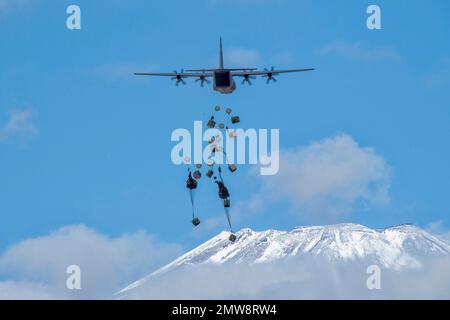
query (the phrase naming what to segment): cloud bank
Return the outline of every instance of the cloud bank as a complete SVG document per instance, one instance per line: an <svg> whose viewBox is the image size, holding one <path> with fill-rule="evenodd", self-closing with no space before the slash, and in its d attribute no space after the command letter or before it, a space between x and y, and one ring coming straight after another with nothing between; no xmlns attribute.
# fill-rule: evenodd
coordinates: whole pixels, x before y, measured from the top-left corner
<svg viewBox="0 0 450 320"><path fill-rule="evenodd" d="M380 269L381 290L369 290L367 286L368 273L367 268L372 263L362 261L339 264L319 259L307 259L296 257L283 261L268 264L238 265L234 264L220 265L187 266L151 280L121 297L125 299L450 299L450 258L433 259L425 263L423 269L398 272L390 270Z"/></svg>
<svg viewBox="0 0 450 320"><path fill-rule="evenodd" d="M143 232L128 234L115 238L108 237L82 225L64 227L46 236L26 240L12 246L0 256L0 279L8 279L0 282L0 299L51 299L99 299L110 298L114 292L135 279L145 275L157 267L178 256L182 251L180 246L160 242L150 235ZM82 290L67 290L66 285L67 276L66 271L69 265L78 265L81 269L81 282Z"/></svg>
<svg viewBox="0 0 450 320"><path fill-rule="evenodd" d="M326 45L319 50L319 53L324 54L333 54L337 55L341 57L355 59L370 62L382 60L400 61L401 57L400 53L392 47L383 47L369 48L365 46L362 42L357 42L353 43L342 41L336 41Z"/></svg>
<svg viewBox="0 0 450 320"><path fill-rule="evenodd" d="M280 172L274 176L262 177L263 193L273 201L286 199L298 213L309 221L336 222L349 215L355 207L362 202L365 205L386 205L389 201L389 189L391 181L391 169L384 159L371 147L361 147L349 134L340 134L320 141L314 142L307 146L294 149L282 150L280 154Z"/></svg>
<svg viewBox="0 0 450 320"><path fill-rule="evenodd" d="M398 271L381 269L381 290L369 290L366 285L368 277L367 268L373 261L359 260L339 263L311 256L298 256L263 264L234 264L185 266L154 278L123 296L113 296L114 293L181 254L180 246L159 242L153 237L143 232L139 232L114 238L108 237L84 226L80 225L65 227L49 235L23 241L9 248L0 258L0 277L7 280L0 281L0 299L100 299L118 297L130 299L450 299L450 257L428 257L421 261L422 268ZM78 264L81 268L82 291L70 291L65 287L67 265Z"/></svg>

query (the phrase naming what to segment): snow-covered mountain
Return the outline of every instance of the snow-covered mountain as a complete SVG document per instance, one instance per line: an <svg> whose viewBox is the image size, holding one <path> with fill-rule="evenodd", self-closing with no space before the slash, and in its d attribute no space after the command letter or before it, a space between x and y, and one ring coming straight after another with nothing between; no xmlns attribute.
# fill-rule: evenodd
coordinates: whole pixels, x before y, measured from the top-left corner
<svg viewBox="0 0 450 320"><path fill-rule="evenodd" d="M260 232L244 229L236 233L237 239L234 243L229 241L229 232L223 232L196 248L142 279L132 284L118 293L119 296L124 296L129 291L144 284L152 278L180 267L188 265L233 263L243 263L247 264L260 263L266 263L291 256L315 256L327 259L332 262L344 262L360 260L371 261L387 269L400 270L407 268L420 268L422 259L431 256L450 255L450 244L439 238L413 225L401 225L379 230L374 230L358 224L339 224L339 225L304 227L296 228L291 231L285 231L269 230Z"/></svg>

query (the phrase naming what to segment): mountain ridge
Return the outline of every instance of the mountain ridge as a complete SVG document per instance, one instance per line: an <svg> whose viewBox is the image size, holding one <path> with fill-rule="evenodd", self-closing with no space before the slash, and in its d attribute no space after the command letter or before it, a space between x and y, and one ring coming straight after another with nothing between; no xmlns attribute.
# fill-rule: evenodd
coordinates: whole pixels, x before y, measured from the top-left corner
<svg viewBox="0 0 450 320"><path fill-rule="evenodd" d="M272 229L261 231L255 231L249 228L245 228L236 233L237 239L234 243L228 240L229 232L223 231L215 236L166 265L118 292L117 295L123 295L146 282L150 279L180 267L190 265L236 263L267 263L291 256L315 256L322 257L332 262L348 262L360 259L367 259L388 269L400 270L421 267L421 258L427 256L450 255L450 243L439 238L412 224L402 224L380 229L372 229L359 224L349 223L342 223L333 225L296 227L290 231L283 231Z"/></svg>

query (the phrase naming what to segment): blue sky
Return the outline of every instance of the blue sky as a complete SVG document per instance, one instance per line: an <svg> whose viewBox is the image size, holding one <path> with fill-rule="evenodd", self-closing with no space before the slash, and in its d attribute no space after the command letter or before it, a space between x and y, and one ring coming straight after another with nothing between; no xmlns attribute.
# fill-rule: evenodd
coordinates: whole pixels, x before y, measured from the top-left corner
<svg viewBox="0 0 450 320"><path fill-rule="evenodd" d="M168 242L180 243L188 249L227 227L214 187L206 184L197 194L198 213L206 223L194 232L190 223L190 204L185 185L185 168L174 166L170 160L170 133L177 128L192 128L194 120L207 120L215 104L232 107L241 117L243 127L280 129L280 145L286 150L312 151L308 146L344 136L357 144L356 151L371 147L378 159L382 159L389 200L381 204L366 197L352 199L348 212L331 220L328 216L304 214L305 207L293 205L290 197L269 200L265 193L273 181L261 181L249 167L242 167L232 176L227 176L236 210L235 229L250 227L259 230L268 228L289 229L299 225L355 221L375 228L410 222L424 227L437 222L446 230L450 225L450 211L447 201L450 188L450 102L450 23L446 14L450 8L448 1L374 1L382 10L382 30L370 31L366 27L368 1L290 1L286 0L180 1L163 2L138 0L132 1L0 1L0 216L0 251L22 239L46 234L67 225L83 224L111 236L143 230ZM201 88L191 80L187 86L178 88L167 79L136 78L130 75L136 71L170 71L183 68L216 67L219 35L224 39L226 65L247 64L257 67L316 67L315 73L281 76L277 84L268 86L259 78L252 87L240 87L231 95L220 95L209 88ZM66 8L74 2L82 9L82 30L69 32L66 27ZM248 199L259 200L257 210L249 210ZM10 125L15 114L18 118L19 128ZM370 172L363 182L370 184L373 176Z"/></svg>

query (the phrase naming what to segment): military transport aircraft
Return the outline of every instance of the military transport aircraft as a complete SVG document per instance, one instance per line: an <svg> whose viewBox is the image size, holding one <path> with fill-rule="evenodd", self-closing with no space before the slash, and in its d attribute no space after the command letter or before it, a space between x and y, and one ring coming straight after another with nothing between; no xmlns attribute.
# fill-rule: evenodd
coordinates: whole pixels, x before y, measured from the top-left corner
<svg viewBox="0 0 450 320"><path fill-rule="evenodd" d="M185 78L198 78L194 81L199 83L203 87L205 83L211 84L209 78L213 78L213 89L223 94L229 94L235 91L236 87L235 77L239 77L242 78L241 84L245 84L252 85L251 80L259 76L266 78L267 85L268 83L277 81L274 76L285 73L312 71L314 70L313 68L303 69L277 70L273 67L270 69L259 70L255 68L225 68L224 63L222 43L222 39L220 39L220 60L219 68L213 69L182 70L179 72L175 71L172 73L135 73L135 75L142 76L156 76L171 77L171 79L176 81L176 87L181 84L186 85Z"/></svg>

